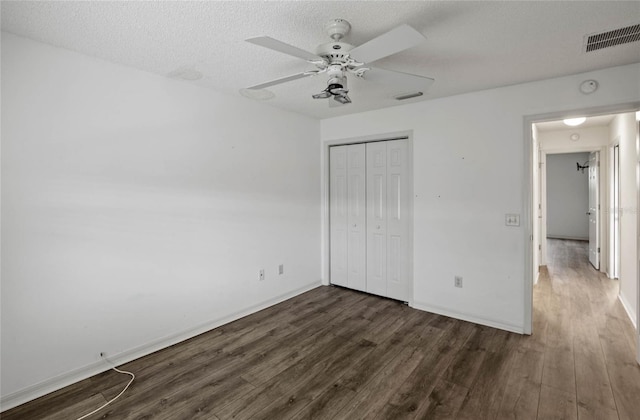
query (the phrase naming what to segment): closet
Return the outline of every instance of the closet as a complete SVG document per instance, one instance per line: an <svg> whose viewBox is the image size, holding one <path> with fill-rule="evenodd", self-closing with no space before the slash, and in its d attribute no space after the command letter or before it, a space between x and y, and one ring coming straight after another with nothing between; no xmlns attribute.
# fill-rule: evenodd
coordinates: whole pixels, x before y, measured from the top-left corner
<svg viewBox="0 0 640 420"><path fill-rule="evenodd" d="M349 145L331 146L329 155L330 223L330 280L333 284L408 302L411 296L410 263L410 188L407 139L400 139Z"/></svg>

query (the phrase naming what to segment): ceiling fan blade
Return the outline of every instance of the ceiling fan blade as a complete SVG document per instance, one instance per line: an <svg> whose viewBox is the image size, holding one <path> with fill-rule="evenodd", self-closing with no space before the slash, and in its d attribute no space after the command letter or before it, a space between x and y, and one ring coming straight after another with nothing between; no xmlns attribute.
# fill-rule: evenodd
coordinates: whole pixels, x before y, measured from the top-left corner
<svg viewBox="0 0 640 420"><path fill-rule="evenodd" d="M261 89L275 85L284 83L295 80L314 75L314 73L302 72L304 73L299 73L292 75L276 79L256 85L248 87L247 89Z"/></svg>
<svg viewBox="0 0 640 420"><path fill-rule="evenodd" d="M262 36L263 37L258 37L246 39L246 41L254 44L296 57L309 61L322 61L323 59L315 54L301 49L270 37Z"/></svg>
<svg viewBox="0 0 640 420"><path fill-rule="evenodd" d="M351 50L348 54L354 59L363 63L369 63L418 45L426 40L425 36L407 24L404 24L363 44Z"/></svg>
<svg viewBox="0 0 640 420"><path fill-rule="evenodd" d="M399 89L407 91L425 91L433 84L434 80L433 78L395 71L387 70L379 68L371 68L367 70L362 78L373 82L393 85Z"/></svg>

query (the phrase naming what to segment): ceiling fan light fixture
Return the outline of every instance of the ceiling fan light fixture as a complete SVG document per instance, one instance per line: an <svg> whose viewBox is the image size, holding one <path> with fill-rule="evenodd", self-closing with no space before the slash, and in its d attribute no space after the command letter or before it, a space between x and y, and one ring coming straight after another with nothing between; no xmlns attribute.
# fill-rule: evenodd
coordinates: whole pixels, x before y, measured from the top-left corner
<svg viewBox="0 0 640 420"><path fill-rule="evenodd" d="M349 91L345 89L343 85L339 84L331 84L327 89L327 91L334 95L340 95L344 94L348 92Z"/></svg>
<svg viewBox="0 0 640 420"><path fill-rule="evenodd" d="M420 44L426 39L422 34L407 24L403 24L356 47L340 40L350 32L350 23L343 19L333 19L324 27L332 41L319 45L315 54L267 36L263 36L246 39L250 43L305 60L309 63L315 65L316 69L283 77L249 87L249 89L261 89L306 77L324 74L328 75L327 87L324 91L310 96L315 99L324 99L334 97L335 102L329 100L329 105L352 103L348 95L347 73L358 78L376 83L397 85L404 89L413 89L409 93L421 92L434 81L431 78L395 71L364 67L368 63L377 61Z"/></svg>
<svg viewBox="0 0 640 420"><path fill-rule="evenodd" d="M315 99L325 99L330 97L333 95L327 90L325 90L317 94L312 95L312 98Z"/></svg>
<svg viewBox="0 0 640 420"><path fill-rule="evenodd" d="M577 118L572 118L564 119L563 122L565 125L573 127L578 126L582 124L586 121L586 117L575 117Z"/></svg>

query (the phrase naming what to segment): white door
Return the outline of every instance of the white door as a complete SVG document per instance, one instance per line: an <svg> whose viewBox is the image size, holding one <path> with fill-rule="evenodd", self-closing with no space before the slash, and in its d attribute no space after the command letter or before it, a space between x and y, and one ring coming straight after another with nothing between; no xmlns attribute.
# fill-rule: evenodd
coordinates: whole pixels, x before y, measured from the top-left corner
<svg viewBox="0 0 640 420"><path fill-rule="evenodd" d="M408 267L409 261L409 206L408 157L407 140L395 140L367 144L367 275L366 290L371 293L405 301L409 301L411 290Z"/></svg>
<svg viewBox="0 0 640 420"><path fill-rule="evenodd" d="M387 297L405 301L409 301L411 290L411 283L409 277L409 239L410 233L409 214L409 197L408 140L395 140L387 142L387 283Z"/></svg>
<svg viewBox="0 0 640 420"><path fill-rule="evenodd" d="M330 283L359 290L365 290L366 274L365 258L366 258L365 226L366 214L365 191L365 144L337 146L330 148Z"/></svg>
<svg viewBox="0 0 640 420"><path fill-rule="evenodd" d="M358 144L354 145L349 145L347 150L348 176L348 232L349 232L347 261L348 261L348 287L358 290L364 291L366 287L366 203L365 199L366 189L365 185L366 181L365 172L366 153L364 144Z"/></svg>
<svg viewBox="0 0 640 420"><path fill-rule="evenodd" d="M330 237L330 282L334 284L347 287L348 283L347 256L348 232L347 228L348 224L348 213L347 204L348 200L347 185L347 146L330 147L330 150Z"/></svg>
<svg viewBox="0 0 640 420"><path fill-rule="evenodd" d="M367 143L367 273L366 292L386 296L387 292L387 146L386 142Z"/></svg>
<svg viewBox="0 0 640 420"><path fill-rule="evenodd" d="M587 213L589 217L589 262L597 269L599 269L599 256L600 251L599 236L599 156L599 152L591 152L589 162L589 208Z"/></svg>

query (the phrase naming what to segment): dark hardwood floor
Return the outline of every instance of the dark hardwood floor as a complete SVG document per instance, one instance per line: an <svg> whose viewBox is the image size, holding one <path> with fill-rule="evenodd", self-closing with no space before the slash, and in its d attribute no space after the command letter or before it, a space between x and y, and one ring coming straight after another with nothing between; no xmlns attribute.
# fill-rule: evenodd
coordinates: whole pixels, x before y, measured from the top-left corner
<svg viewBox="0 0 640 420"><path fill-rule="evenodd" d="M138 375L136 380L122 398L90 418L95 419L372 419L638 419L640 415L640 369L635 359L634 329L617 299L618 284L595 271L588 263L584 242L552 240L550 266L543 271L534 292L534 335L523 336L415 310L394 301L335 287L322 287L121 367ZM118 394L129 379L111 370L1 414L2 419L76 419Z"/></svg>

